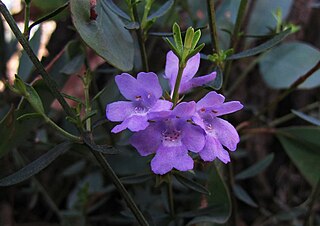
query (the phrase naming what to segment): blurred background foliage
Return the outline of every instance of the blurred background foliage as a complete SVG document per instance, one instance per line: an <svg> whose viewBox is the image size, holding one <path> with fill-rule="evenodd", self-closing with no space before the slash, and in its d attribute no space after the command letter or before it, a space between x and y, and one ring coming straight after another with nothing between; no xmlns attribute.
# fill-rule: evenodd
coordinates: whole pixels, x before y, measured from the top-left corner
<svg viewBox="0 0 320 226"><path fill-rule="evenodd" d="M238 43L229 59L234 58L227 83L220 89L226 75L221 65L211 61L209 55L213 54L208 24L207 5L205 0L158 0L154 2L148 16L143 19L145 0L139 1L136 5L140 21L133 16L127 5L131 1L99 0L95 9L98 16L94 23L87 23L90 6L88 0L72 0L67 8L39 26L32 28L29 43L74 109L84 119L89 116L93 123L94 142L98 145L111 145L121 152L115 155L107 155L107 159L140 208L152 225L314 225L320 225L319 181L320 173L320 138L319 100L320 70L316 71L296 88L291 86L320 61L320 13L319 0L249 0ZM18 170L55 148L64 139L38 117L34 117L32 108L26 100L11 92L5 85L5 80L12 80L16 73L26 82L31 83L43 102L44 112L65 130L77 134L75 122L70 122L42 80L3 19L0 24L0 179L17 172L14 179L29 179L14 186L0 187L0 226L19 225L134 225L134 218L109 179L103 176L86 146L73 144L68 152L59 157L51 157L43 167L38 164L37 172L50 165L34 177ZM190 26L201 29L202 35L200 42L207 43L203 51L199 75L205 74L214 69L219 70L219 83L196 89L184 97L188 100L199 100L208 90L219 89L231 100L240 100L245 106L245 110L227 117L237 127L242 139L237 151L231 154L232 164L224 165L215 160L214 164L197 161L194 172L175 173L173 183L177 216L174 222L170 217L166 190L160 178L152 175L149 167L150 157L140 157L128 143L130 132L125 131L120 134L111 134L110 130L116 124L105 121L105 106L109 103L122 99L114 81L114 76L124 71L134 74L145 69L146 65L140 54L139 37L144 40L149 70L157 73L164 89L169 90L163 78L166 51L170 50L162 39L171 35L171 26L176 21L184 31ZM215 0L216 18L220 49L224 51L230 49L240 1L236 0ZM30 19L34 21L67 4L65 0L51 1L31 0ZM84 90L81 78L88 67L93 75L91 91L93 114L86 116L83 109ZM4 1L22 28L24 20L24 1ZM289 27L296 31L289 34L283 32ZM5 185L6 181L0 180L0 184Z"/></svg>

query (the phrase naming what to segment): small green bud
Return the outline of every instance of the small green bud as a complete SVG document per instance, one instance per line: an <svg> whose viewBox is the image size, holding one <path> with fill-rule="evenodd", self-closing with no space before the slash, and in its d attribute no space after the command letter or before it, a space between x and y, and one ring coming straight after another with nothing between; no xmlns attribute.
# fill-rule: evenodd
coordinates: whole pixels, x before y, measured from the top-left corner
<svg viewBox="0 0 320 226"><path fill-rule="evenodd" d="M193 38L194 38L194 29L191 27L190 26L187 30L184 42L184 48L188 50L191 50Z"/></svg>
<svg viewBox="0 0 320 226"><path fill-rule="evenodd" d="M13 86L9 85L9 88L14 92L18 94L23 96L27 96L28 95L27 90L26 84L24 82L20 77L16 75L15 78Z"/></svg>

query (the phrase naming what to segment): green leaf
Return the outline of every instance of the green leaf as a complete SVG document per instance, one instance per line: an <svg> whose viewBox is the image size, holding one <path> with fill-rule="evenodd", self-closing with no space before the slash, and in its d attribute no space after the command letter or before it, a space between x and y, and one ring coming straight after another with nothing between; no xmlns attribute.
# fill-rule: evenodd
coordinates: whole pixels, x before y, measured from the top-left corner
<svg viewBox="0 0 320 226"><path fill-rule="evenodd" d="M173 29L173 35L176 48L178 51L178 53L182 53L183 47L183 43L182 39L181 32L179 25L176 23L174 23L173 27L172 31ZM177 55L178 57L181 55Z"/></svg>
<svg viewBox="0 0 320 226"><path fill-rule="evenodd" d="M111 0L104 0L106 1L108 6L114 13L123 18L129 21L132 19L124 12Z"/></svg>
<svg viewBox="0 0 320 226"><path fill-rule="evenodd" d="M297 167L301 173L307 180L311 185L315 186L318 181L320 177L320 138L320 129L316 127L293 127L281 129L277 131L277 137L282 145L284 149L292 161Z"/></svg>
<svg viewBox="0 0 320 226"><path fill-rule="evenodd" d="M42 116L41 114L37 113L27 113L25 114L24 114L18 117L17 119L18 121L30 119L35 118L41 118Z"/></svg>
<svg viewBox="0 0 320 226"><path fill-rule="evenodd" d="M234 191L235 196L240 200L249 205L253 207L257 208L258 206L253 200L250 196L241 186L237 185L235 185L233 189Z"/></svg>
<svg viewBox="0 0 320 226"><path fill-rule="evenodd" d="M23 79L21 80L27 81L31 73L34 66L33 65L33 64L24 50L23 52L22 50L22 54L19 61L18 73L17 74ZM42 30L41 25L30 40L29 43L33 51L37 54L39 50L40 46L40 45Z"/></svg>
<svg viewBox="0 0 320 226"><path fill-rule="evenodd" d="M174 4L174 0L170 0L166 2L167 3L162 4L162 6L156 11L155 12L148 16L147 20L152 20L162 16L168 12L173 5Z"/></svg>
<svg viewBox="0 0 320 226"><path fill-rule="evenodd" d="M149 173L146 173L142 174L131 176L124 177L120 178L121 182L124 184L138 184L143 183L153 178L153 175Z"/></svg>
<svg viewBox="0 0 320 226"><path fill-rule="evenodd" d="M117 154L120 152L117 149L109 145L98 145L91 141L88 136L84 136L83 139L86 145L90 148L95 151L100 152L104 154L109 154L109 155L113 154Z"/></svg>
<svg viewBox="0 0 320 226"><path fill-rule="evenodd" d="M200 30L196 30L196 32L195 32L193 37L191 49L194 49L198 43L201 37L201 30L199 29Z"/></svg>
<svg viewBox="0 0 320 226"><path fill-rule="evenodd" d="M28 85L26 86L27 90L28 94L29 94L26 98L37 113L44 114L45 111L43 106L42 101L39 95L35 89L31 86Z"/></svg>
<svg viewBox="0 0 320 226"><path fill-rule="evenodd" d="M274 157L274 153L270 154L262 160L256 163L238 174L235 177L236 180L241 180L253 177L265 170L272 162Z"/></svg>
<svg viewBox="0 0 320 226"><path fill-rule="evenodd" d="M84 42L109 63L115 67L123 71L129 71L133 68L134 56L134 47L132 38L129 31L124 28L124 24L118 16L112 11L110 9L105 1L97 1L97 4L95 8L97 15L96 20L90 20L90 1L84 0L70 0L70 6L74 25Z"/></svg>
<svg viewBox="0 0 320 226"><path fill-rule="evenodd" d="M71 143L67 142L58 145L43 155L39 158L32 162L13 174L1 179L0 180L0 186L8 186L16 184L28 179L41 171L45 168L57 158L62 154L63 154L71 147Z"/></svg>
<svg viewBox="0 0 320 226"><path fill-rule="evenodd" d="M291 110L292 113L306 121L311 123L317 126L320 126L320 120L311 116L307 115L304 113L299 111L293 110Z"/></svg>
<svg viewBox="0 0 320 226"><path fill-rule="evenodd" d="M196 182L190 178L184 173L180 172L174 172L174 175L177 180L183 185L192 190L206 195L210 195L210 192L202 185Z"/></svg>
<svg viewBox="0 0 320 226"><path fill-rule="evenodd" d="M273 17L273 13L275 13L277 9L280 9L282 13L282 19L285 19L288 15L290 11L291 7L293 3L293 0L256 0L250 16L250 18L247 30L249 34L255 34L259 35L269 33L269 29L271 28L275 28L277 24L277 20Z"/></svg>
<svg viewBox="0 0 320 226"><path fill-rule="evenodd" d="M317 63L320 58L320 51L313 47L305 43L301 42L291 42L279 45L262 56L259 64L261 73L266 83L272 88L287 88L301 76L307 72ZM317 71L303 83L297 88L312 88L316 87L320 85L320 71Z"/></svg>
<svg viewBox="0 0 320 226"><path fill-rule="evenodd" d="M251 49L246 50L242 52L234 54L227 58L227 60L233 60L247 57L256 55L257 54L264 52L269 49L270 49L283 40L291 33L291 29L286 29L288 30L283 31L276 35L272 38L262 44Z"/></svg>

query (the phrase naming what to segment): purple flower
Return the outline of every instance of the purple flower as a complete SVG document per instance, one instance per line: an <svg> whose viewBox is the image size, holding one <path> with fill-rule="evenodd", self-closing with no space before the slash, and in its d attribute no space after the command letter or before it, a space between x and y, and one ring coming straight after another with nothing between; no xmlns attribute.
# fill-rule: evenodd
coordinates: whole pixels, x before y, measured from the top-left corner
<svg viewBox="0 0 320 226"><path fill-rule="evenodd" d="M191 89L192 88L200 86L205 84L215 79L216 75L216 72L213 72L210 74L194 78L193 78L198 70L199 69L200 61L200 55L199 53L189 59L183 72L181 81L179 89L179 94L184 93ZM164 78L169 79L169 83L171 90L171 92L173 92L175 84L177 77L179 66L179 60L177 56L171 51L169 51L166 58L165 73Z"/></svg>
<svg viewBox="0 0 320 226"><path fill-rule="evenodd" d="M199 101L196 108L197 114L193 117L193 121L198 125L205 130L206 134L206 140L204 148L199 152L200 157L205 161L211 161L216 158L220 159L224 163L230 162L230 158L229 154L223 147L223 146L227 147L230 151L235 151L237 147L239 140L239 136L235 128L228 122L218 117L219 116L235 112L243 108L243 105L238 101L232 101L224 103L224 96L213 91L212 91Z"/></svg>
<svg viewBox="0 0 320 226"><path fill-rule="evenodd" d="M121 93L124 97L131 101L120 101L109 104L106 108L106 116L110 121L119 122L123 121L122 123L116 126L112 130L112 132L117 133L127 128L133 131L137 131L145 129L149 124L148 120L149 118L148 114L152 112L162 111L171 109L172 103L168 101L164 100L158 100L162 95L162 90L160 85L156 74L151 72L147 73L141 72L137 75L137 80L129 74L125 73L116 76L115 79L117 85Z"/></svg>
<svg viewBox="0 0 320 226"><path fill-rule="evenodd" d="M194 125L187 121L189 119L195 114L196 108L196 103L192 101L187 103L183 102L178 105L171 111L167 111L162 114L153 114L152 120L156 120L145 129L134 134L131 139L131 143L143 157L155 153L155 155L151 162L151 168L154 173L162 175L170 171L174 168L181 171L191 170L193 167L193 159L188 154L188 150L196 153L202 150L205 144L205 132L198 126Z"/></svg>

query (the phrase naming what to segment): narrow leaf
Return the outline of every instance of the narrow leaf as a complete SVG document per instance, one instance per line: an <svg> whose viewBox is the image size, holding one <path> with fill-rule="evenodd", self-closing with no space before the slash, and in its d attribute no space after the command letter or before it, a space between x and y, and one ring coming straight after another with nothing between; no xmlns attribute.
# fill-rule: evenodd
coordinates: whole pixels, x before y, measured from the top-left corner
<svg viewBox="0 0 320 226"><path fill-rule="evenodd" d="M188 60L194 56L198 53L204 48L205 44L206 43L203 43L201 44L189 53L188 56L186 60Z"/></svg>
<svg viewBox="0 0 320 226"><path fill-rule="evenodd" d="M255 207L259 207L258 206L253 200L250 196L241 186L237 185L234 186L234 191L235 195L238 199L251 206L257 208Z"/></svg>
<svg viewBox="0 0 320 226"><path fill-rule="evenodd" d="M174 175L175 177L180 183L194 191L207 195L210 195L210 192L202 185L189 178L181 173L175 172Z"/></svg>
<svg viewBox="0 0 320 226"><path fill-rule="evenodd" d="M274 156L273 152L271 155L270 153L267 157L251 166L238 174L234 177L236 178L234 179L241 180L253 177L265 170L272 162L274 157Z"/></svg>
<svg viewBox="0 0 320 226"><path fill-rule="evenodd" d="M173 28L173 35L176 47L176 49L177 49L179 53L181 53L183 49L183 43L182 39L181 32L179 25L176 23L174 23ZM177 56L179 56L178 54Z"/></svg>
<svg viewBox="0 0 320 226"><path fill-rule="evenodd" d="M293 110L291 110L292 113L306 121L311 123L312 124L317 125L315 126L320 126L320 120L313 117L305 114L305 113L299 111Z"/></svg>
<svg viewBox="0 0 320 226"><path fill-rule="evenodd" d="M84 141L86 145L90 148L95 151L100 152L104 154L118 154L119 152L118 150L111 146L107 145L98 145L91 141L89 137L85 135L83 138Z"/></svg>
<svg viewBox="0 0 320 226"><path fill-rule="evenodd" d="M111 0L103 0L106 1L107 5L114 13L123 18L129 21L131 20L129 16L124 12Z"/></svg>
<svg viewBox="0 0 320 226"><path fill-rule="evenodd" d="M155 12L148 16L147 20L152 20L162 16L169 11L172 6L173 6L174 2L174 0L170 0L168 1L164 4Z"/></svg>
<svg viewBox="0 0 320 226"><path fill-rule="evenodd" d="M192 43L191 49L194 49L198 43L201 37L201 30L197 30L194 34L193 38Z"/></svg>
<svg viewBox="0 0 320 226"><path fill-rule="evenodd" d="M126 24L125 27L126 29L131 30L138 30L140 28L140 24L137 22L130 22Z"/></svg>
<svg viewBox="0 0 320 226"><path fill-rule="evenodd" d="M28 179L41 171L45 168L57 158L62 154L64 154L71 147L71 143L70 142L66 142L58 145L43 155L39 158L32 162L13 174L6 177L0 180L0 186L8 186L16 184Z"/></svg>
<svg viewBox="0 0 320 226"><path fill-rule="evenodd" d="M18 117L17 120L19 121L29 119L42 117L42 115L38 113L27 113L25 114L24 114Z"/></svg>
<svg viewBox="0 0 320 226"><path fill-rule="evenodd" d="M277 44L283 40L291 33L291 29L287 29L287 30L280 32L280 33L264 43L258 46L251 49L245 50L242 52L235 54L234 54L227 58L227 60L233 60L247 57L255 55L265 51L273 47Z"/></svg>
<svg viewBox="0 0 320 226"><path fill-rule="evenodd" d="M33 64L24 50L22 53L19 62L18 73L20 77L21 77L23 81L27 81L31 73L33 68ZM41 37L42 29L40 26L36 32L35 32L33 36L30 40L29 42L32 49L36 54L38 53L40 46Z"/></svg>

